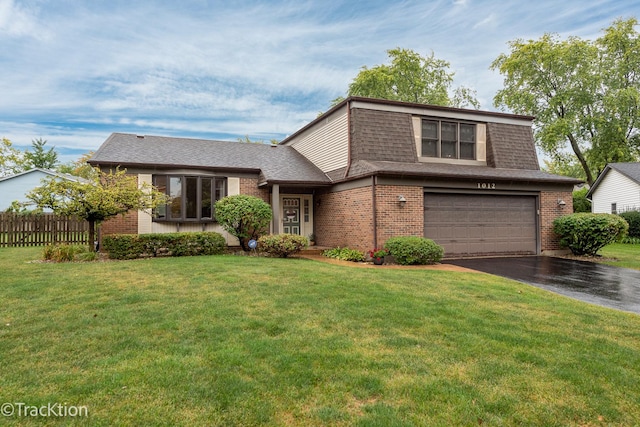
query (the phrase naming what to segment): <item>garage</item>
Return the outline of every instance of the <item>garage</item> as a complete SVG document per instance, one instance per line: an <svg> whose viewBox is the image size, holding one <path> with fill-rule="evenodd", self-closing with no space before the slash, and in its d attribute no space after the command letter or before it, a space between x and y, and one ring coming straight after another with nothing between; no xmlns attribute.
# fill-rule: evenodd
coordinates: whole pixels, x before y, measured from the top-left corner
<svg viewBox="0 0 640 427"><path fill-rule="evenodd" d="M537 245L536 196L498 195L480 195L424 193L424 229L425 237L432 239L445 248L445 257L462 256L522 254L537 254Z"/></svg>

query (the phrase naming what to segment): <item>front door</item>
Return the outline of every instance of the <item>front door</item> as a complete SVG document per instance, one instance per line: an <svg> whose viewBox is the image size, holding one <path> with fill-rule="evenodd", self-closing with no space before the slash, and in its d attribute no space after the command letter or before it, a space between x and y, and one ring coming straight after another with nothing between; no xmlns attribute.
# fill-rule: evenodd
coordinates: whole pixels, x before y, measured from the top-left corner
<svg viewBox="0 0 640 427"><path fill-rule="evenodd" d="M294 198L284 197L283 200L283 232L291 234L301 234L300 211L300 198Z"/></svg>

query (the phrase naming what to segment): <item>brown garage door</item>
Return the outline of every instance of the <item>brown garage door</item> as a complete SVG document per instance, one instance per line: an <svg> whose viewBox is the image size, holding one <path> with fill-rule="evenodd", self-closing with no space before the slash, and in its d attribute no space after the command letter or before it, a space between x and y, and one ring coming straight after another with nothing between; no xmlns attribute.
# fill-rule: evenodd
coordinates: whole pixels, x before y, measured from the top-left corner
<svg viewBox="0 0 640 427"><path fill-rule="evenodd" d="M446 256L459 255L524 254L537 254L536 200L535 196L504 196L424 193L424 222L425 237L432 239L444 247Z"/></svg>

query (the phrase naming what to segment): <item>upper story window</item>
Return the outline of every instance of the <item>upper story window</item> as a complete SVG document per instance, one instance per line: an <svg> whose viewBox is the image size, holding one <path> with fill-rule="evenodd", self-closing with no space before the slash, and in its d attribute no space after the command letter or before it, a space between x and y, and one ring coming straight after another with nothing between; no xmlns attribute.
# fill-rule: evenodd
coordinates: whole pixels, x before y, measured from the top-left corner
<svg viewBox="0 0 640 427"><path fill-rule="evenodd" d="M168 203L155 209L153 213L154 220L159 221L186 222L190 221L211 222L215 220L214 204L226 195L226 178L209 176L161 175L153 175L153 184L160 191L168 195L170 199Z"/></svg>
<svg viewBox="0 0 640 427"><path fill-rule="evenodd" d="M472 160L476 160L476 124L471 124L451 121L427 119L422 119L422 156L427 157L458 159Z"/></svg>

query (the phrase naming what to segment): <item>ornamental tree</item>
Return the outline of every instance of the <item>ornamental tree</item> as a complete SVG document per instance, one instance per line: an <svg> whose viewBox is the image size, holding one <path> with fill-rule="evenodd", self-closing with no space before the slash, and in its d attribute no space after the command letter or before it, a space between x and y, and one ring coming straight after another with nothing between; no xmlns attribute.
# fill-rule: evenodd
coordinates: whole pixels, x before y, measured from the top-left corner
<svg viewBox="0 0 640 427"><path fill-rule="evenodd" d="M127 175L125 170L120 170L104 172L96 168L96 172L91 179L84 179L76 181L52 177L43 181L43 185L36 188L27 194L27 198L40 208L48 208L58 215L76 216L89 222L89 242L91 249L95 240L95 230L96 224L120 214L124 215L131 210L145 210L152 209L167 202L167 196L146 183L139 185L135 175Z"/></svg>
<svg viewBox="0 0 640 427"><path fill-rule="evenodd" d="M239 239L240 245L245 252L249 250L247 244L250 239L257 239L263 234L267 232L272 216L271 206L257 197L245 195L234 195L225 197L216 202L215 207L215 217L222 227L231 234Z"/></svg>

